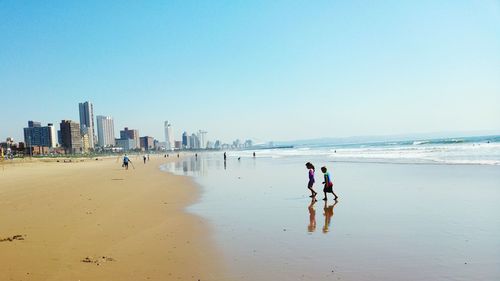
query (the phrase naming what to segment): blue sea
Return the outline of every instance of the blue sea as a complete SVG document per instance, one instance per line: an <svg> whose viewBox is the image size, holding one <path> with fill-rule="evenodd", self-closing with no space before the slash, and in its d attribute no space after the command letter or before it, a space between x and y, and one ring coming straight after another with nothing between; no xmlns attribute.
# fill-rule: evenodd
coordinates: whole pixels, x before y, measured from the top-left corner
<svg viewBox="0 0 500 281"><path fill-rule="evenodd" d="M340 144L330 143L315 144L299 143L292 147L294 148L249 150L243 151L233 151L229 152L229 156L246 157L253 157L253 152L256 152L257 157L265 157L278 158L285 157L326 158L332 161L339 162L360 162L414 164L469 164L492 165L500 165L500 135L492 136L480 136L456 138L420 139L397 141L388 141L357 143L344 143Z"/></svg>

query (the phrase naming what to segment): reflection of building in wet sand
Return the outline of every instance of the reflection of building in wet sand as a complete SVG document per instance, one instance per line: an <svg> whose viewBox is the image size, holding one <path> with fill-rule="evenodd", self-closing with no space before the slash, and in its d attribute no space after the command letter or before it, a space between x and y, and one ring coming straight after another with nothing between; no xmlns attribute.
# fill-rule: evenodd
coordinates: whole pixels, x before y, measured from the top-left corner
<svg viewBox="0 0 500 281"><path fill-rule="evenodd" d="M200 157L199 156L197 160L194 156L171 163L168 163L163 166L165 170L174 173L180 173L184 175L191 176L201 176L206 175L207 171L206 167L207 163L207 160Z"/></svg>
<svg viewBox="0 0 500 281"><path fill-rule="evenodd" d="M189 176L207 176L208 170L214 168L217 170L226 169L226 163L220 159L215 159L206 154L199 154L197 158L193 155L192 157L182 159L182 160L170 163L164 164L163 169L172 173L182 174Z"/></svg>

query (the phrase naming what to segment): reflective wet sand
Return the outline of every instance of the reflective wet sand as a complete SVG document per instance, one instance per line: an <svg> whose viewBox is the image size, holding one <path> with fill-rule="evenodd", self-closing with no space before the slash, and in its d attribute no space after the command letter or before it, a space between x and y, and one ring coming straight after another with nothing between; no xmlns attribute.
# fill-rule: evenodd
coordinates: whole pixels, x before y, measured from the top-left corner
<svg viewBox="0 0 500 281"><path fill-rule="evenodd" d="M333 163L318 159L292 158L242 158L230 157L225 165L221 155L204 154L164 167L169 171L194 177L202 189L202 200L188 209L206 219L213 224L217 246L224 252L226 264L230 270L221 280L500 280L500 166L375 164L357 163ZM340 200L335 204L330 194L326 203L322 200L321 165L326 165L333 177ZM310 160L316 167L316 180L317 202L312 202L307 189L307 171L303 165Z"/></svg>

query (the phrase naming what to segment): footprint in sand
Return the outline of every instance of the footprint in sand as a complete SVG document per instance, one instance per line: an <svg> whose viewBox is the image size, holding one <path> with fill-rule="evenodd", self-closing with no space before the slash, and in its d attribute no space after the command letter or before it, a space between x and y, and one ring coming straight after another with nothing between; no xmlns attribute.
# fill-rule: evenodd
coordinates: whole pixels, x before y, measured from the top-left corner
<svg viewBox="0 0 500 281"><path fill-rule="evenodd" d="M11 237L8 237L0 239L0 242L7 242L5 241L11 242L15 240L25 240L24 235L15 235Z"/></svg>
<svg viewBox="0 0 500 281"><path fill-rule="evenodd" d="M108 262L112 262L116 261L114 258L110 257L103 256L101 257L96 258L90 257L85 257L85 258L81 260L81 262L86 263L92 263L98 265L99 265L102 263Z"/></svg>

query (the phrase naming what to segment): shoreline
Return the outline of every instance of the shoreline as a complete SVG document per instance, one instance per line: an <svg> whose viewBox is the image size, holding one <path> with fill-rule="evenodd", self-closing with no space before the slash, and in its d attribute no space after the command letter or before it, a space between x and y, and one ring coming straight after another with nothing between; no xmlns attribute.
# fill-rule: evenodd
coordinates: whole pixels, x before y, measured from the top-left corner
<svg viewBox="0 0 500 281"><path fill-rule="evenodd" d="M211 226L200 217L185 210L199 199L200 192L193 180L188 177L173 175L160 170L160 164L179 159L153 155L145 165L136 157L131 158L135 167L131 167L126 172L115 158L111 158L78 162L42 162L18 163L14 166L6 165L0 172L1 187L0 192L0 226L0 249L0 280L160 280L171 279L194 280L212 280L222 269L220 256L211 240Z"/></svg>

